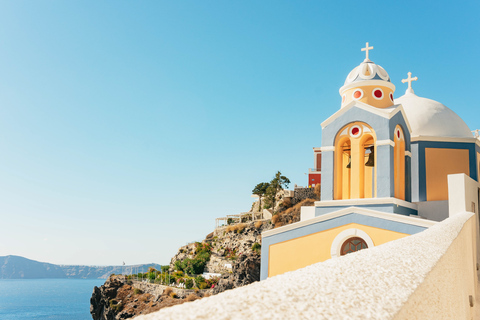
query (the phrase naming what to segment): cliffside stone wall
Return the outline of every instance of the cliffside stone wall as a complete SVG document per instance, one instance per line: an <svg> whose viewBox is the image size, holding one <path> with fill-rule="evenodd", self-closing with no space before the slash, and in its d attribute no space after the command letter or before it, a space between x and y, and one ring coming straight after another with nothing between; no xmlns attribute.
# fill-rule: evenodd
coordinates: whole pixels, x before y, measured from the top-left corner
<svg viewBox="0 0 480 320"><path fill-rule="evenodd" d="M163 285L137 281L133 281L132 287L142 290L142 292L151 294L157 298L162 295L166 288L171 288L174 293L181 299L186 298L190 294L195 294L201 296L210 291L210 289L204 290L184 289L171 287Z"/></svg>
<svg viewBox="0 0 480 320"><path fill-rule="evenodd" d="M295 188L294 192L294 196L292 200L292 203L293 205L302 201L302 200L309 199L316 199L316 196L314 192L314 188Z"/></svg>

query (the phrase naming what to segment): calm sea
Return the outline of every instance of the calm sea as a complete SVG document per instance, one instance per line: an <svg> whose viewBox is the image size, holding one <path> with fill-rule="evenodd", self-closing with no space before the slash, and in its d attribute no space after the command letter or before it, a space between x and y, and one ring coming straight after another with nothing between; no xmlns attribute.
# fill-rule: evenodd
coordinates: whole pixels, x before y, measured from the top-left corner
<svg viewBox="0 0 480 320"><path fill-rule="evenodd" d="M105 281L101 279L88 280L68 279L52 279L4 280L0 279L0 320L44 319L67 320L83 320L92 319L89 311L90 305L90 298L93 291L93 287L102 285Z"/></svg>

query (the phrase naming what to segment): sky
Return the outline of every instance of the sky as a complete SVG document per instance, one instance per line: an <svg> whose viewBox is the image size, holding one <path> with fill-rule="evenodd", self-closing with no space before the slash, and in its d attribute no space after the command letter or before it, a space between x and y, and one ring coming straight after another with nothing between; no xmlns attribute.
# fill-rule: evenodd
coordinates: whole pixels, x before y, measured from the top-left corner
<svg viewBox="0 0 480 320"><path fill-rule="evenodd" d="M472 130L480 128L477 102L480 48L480 2L404 1L113 1L2 1L0 10L0 255L20 255L30 259L59 264L107 265L150 263L167 264L180 246L203 239L215 227L215 218L248 211L252 204L251 191L257 183L270 181L278 170L299 186L306 186L308 169L313 167L313 147L321 146L321 123L340 108L339 89L350 71L364 60L366 54L360 50L367 42L375 48L370 51L370 59L385 68L396 87L395 98L402 96L408 86L400 82L411 72L420 79L412 84L416 94L441 102L461 116Z"/></svg>

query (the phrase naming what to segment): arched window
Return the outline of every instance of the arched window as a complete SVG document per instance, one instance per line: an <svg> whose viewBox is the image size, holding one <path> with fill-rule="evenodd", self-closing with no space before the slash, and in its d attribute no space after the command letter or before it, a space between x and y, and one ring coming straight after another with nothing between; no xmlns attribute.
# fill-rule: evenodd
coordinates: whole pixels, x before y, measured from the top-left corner
<svg viewBox="0 0 480 320"><path fill-rule="evenodd" d="M376 139L375 134L371 127L364 123L356 122L348 125L342 128L337 135L335 142L334 197L335 200L346 199L371 198L375 196L375 143Z"/></svg>
<svg viewBox="0 0 480 320"><path fill-rule="evenodd" d="M368 246L366 242L361 238L357 237L353 237L348 239L342 244L340 255L341 253L342 256L352 252L359 251L359 250L368 248Z"/></svg>
<svg viewBox="0 0 480 320"><path fill-rule="evenodd" d="M336 156L338 165L337 166L337 178L338 182L336 185L337 192L341 198L339 199L350 199L351 169L351 139L348 137L342 137L337 144L336 150L338 150Z"/></svg>
<svg viewBox="0 0 480 320"><path fill-rule="evenodd" d="M394 179L395 191L394 189L395 198L405 200L405 141L403 131L401 127L397 125L394 132Z"/></svg>

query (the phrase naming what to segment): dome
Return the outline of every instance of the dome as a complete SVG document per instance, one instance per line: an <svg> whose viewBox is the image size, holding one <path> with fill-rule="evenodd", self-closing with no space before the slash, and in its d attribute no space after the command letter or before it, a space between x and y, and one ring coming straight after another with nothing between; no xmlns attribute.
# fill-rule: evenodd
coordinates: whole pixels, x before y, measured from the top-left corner
<svg viewBox="0 0 480 320"><path fill-rule="evenodd" d="M388 74L383 67L376 64L369 60L367 60L362 62L359 66L355 67L349 74L346 79L344 85L347 85L354 82L369 80L382 80L390 82L390 78Z"/></svg>
<svg viewBox="0 0 480 320"><path fill-rule="evenodd" d="M395 99L395 104L402 104L408 120L410 124L413 136L445 137L456 138L473 138L471 131L464 121L453 111L444 105L436 101L418 96L408 89L404 96Z"/></svg>
<svg viewBox="0 0 480 320"><path fill-rule="evenodd" d="M361 86L366 85L381 85L386 86L394 90L395 86L391 83L390 78L388 74L384 68L367 59L365 59L362 63L353 69L348 75L343 86L341 87L339 91L342 92L353 87Z"/></svg>

